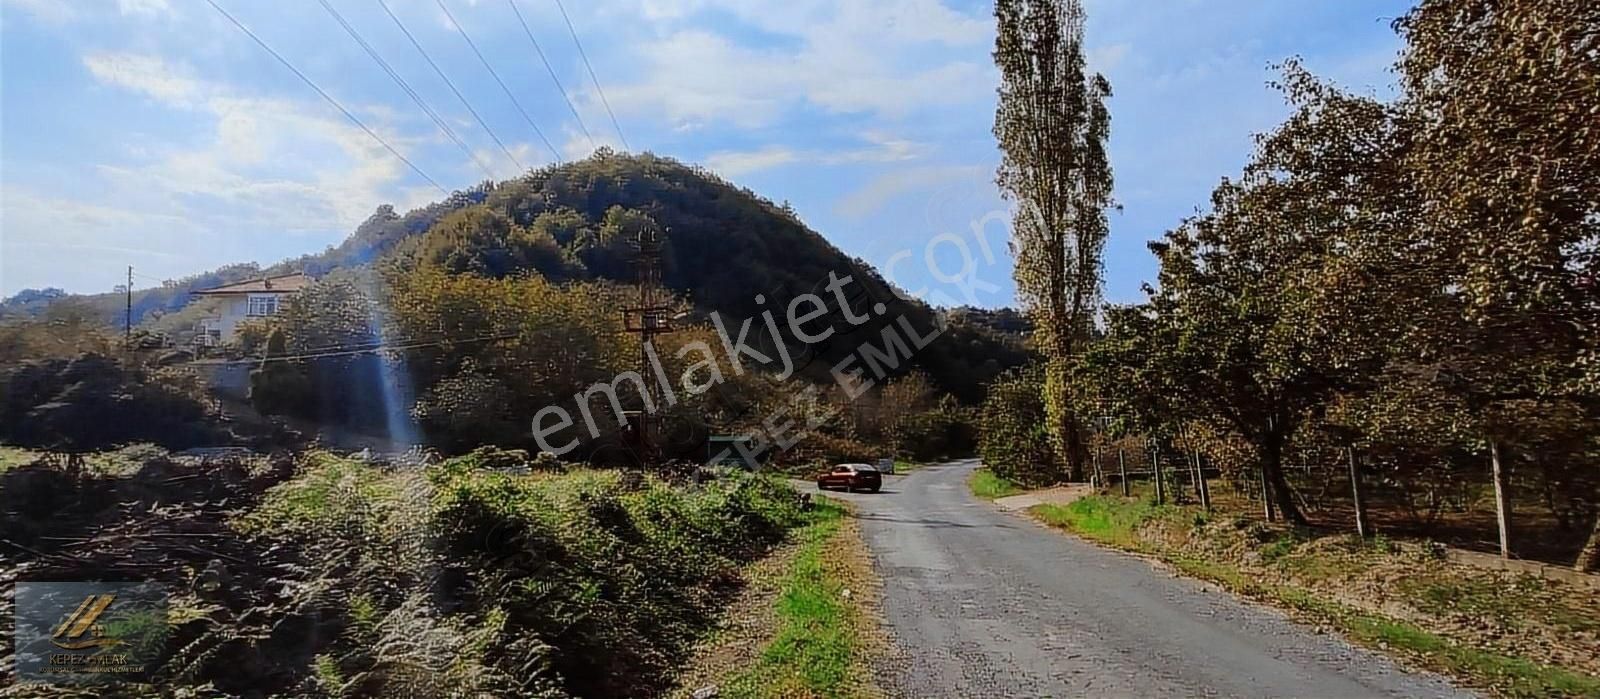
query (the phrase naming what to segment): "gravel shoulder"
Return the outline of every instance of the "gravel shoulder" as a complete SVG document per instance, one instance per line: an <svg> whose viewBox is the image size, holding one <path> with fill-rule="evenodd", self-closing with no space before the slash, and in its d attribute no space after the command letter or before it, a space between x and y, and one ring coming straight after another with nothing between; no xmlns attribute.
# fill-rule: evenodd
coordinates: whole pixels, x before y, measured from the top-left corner
<svg viewBox="0 0 1600 699"><path fill-rule="evenodd" d="M1114 695L1119 696L1210 696L1423 697L1470 696L1438 676L1404 671L1392 661L1290 621L1277 612L1238 599L1201 582L1176 577L1137 557L1101 548L1001 510L972 496L964 483L977 461L933 465L906 476L889 477L881 494L829 494L852 502L883 585L881 600L884 625L894 647L885 663L883 683L890 694L909 697Z"/></svg>

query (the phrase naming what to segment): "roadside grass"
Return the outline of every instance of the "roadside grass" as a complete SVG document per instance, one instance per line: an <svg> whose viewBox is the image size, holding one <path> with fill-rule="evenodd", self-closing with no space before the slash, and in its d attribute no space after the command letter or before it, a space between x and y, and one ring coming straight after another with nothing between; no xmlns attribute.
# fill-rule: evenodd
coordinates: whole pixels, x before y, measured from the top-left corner
<svg viewBox="0 0 1600 699"><path fill-rule="evenodd" d="M1029 512L1049 525L1068 529L1090 539L1126 548L1142 549L1136 535L1138 527L1150 518L1172 514L1173 508L1159 507L1142 500L1121 501L1105 497L1089 496L1064 505L1048 504L1035 506Z"/></svg>
<svg viewBox="0 0 1600 699"><path fill-rule="evenodd" d="M0 471L4 471L14 467L28 464L38 459L43 454L31 450L9 446L0 446Z"/></svg>
<svg viewBox="0 0 1600 699"><path fill-rule="evenodd" d="M1600 696L1600 678L1523 657L1509 655L1436 633L1411 622L1342 603L1324 592L1295 583L1331 580L1359 572L1363 561L1303 547L1312 537L1303 531L1285 531L1256 542L1252 549L1261 564L1286 575L1271 576L1204 547L1197 550L1170 545L1171 539L1147 531L1152 521L1186 533L1185 540L1217 534L1202 530L1208 518L1195 508L1152 505L1148 500L1095 495L1064 505L1038 505L1028 511L1037 519L1096 542L1157 557L1186 575L1216 583L1235 593L1283 606L1305 620L1340 629L1349 639L1364 646L1397 654L1420 666L1455 677L1506 697ZM1468 613L1515 623L1520 618L1537 617L1574 632L1591 632L1593 621L1559 602L1536 594L1540 581L1529 579L1507 585L1452 578L1439 571L1402 580L1393 592L1420 609ZM1339 546L1352 555L1392 556L1396 551L1391 541L1341 541Z"/></svg>
<svg viewBox="0 0 1600 699"><path fill-rule="evenodd" d="M833 559L845 543L846 512L843 506L826 498L817 498L804 526L795 533L799 546L783 579L776 603L778 629L753 665L736 675L721 691L722 696L745 698L848 697L860 695L865 672L861 665L868 648L861 613L843 591L852 586ZM858 582L851 595L861 595Z"/></svg>
<svg viewBox="0 0 1600 699"><path fill-rule="evenodd" d="M975 470L969 478L969 486L973 494L981 498L992 499L1014 495L1024 492L1024 490L1008 480L997 475L987 468L980 468Z"/></svg>

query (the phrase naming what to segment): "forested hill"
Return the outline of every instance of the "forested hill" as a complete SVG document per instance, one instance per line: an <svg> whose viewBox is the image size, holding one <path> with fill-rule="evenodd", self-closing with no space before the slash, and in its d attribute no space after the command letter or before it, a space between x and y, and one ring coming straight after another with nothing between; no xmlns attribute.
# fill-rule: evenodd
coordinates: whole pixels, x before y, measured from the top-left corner
<svg viewBox="0 0 1600 699"><path fill-rule="evenodd" d="M235 265L135 293L135 320L171 330L193 321L174 314L187 304L193 290L265 274L303 271L320 278L335 270L388 265L410 270L422 265L490 277L503 277L531 270L557 282L592 279L631 283L634 234L650 221L664 231L663 283L702 312L717 311L736 323L800 294L822 289L831 274L850 275L893 309L888 316L908 315L920 329L933 326L933 311L919 303L899 301L870 264L850 257L803 224L792 211L701 168L650 154L624 155L602 150L590 158L537 170L515 180L485 183L405 214L383 205L338 246L262 269L254 265ZM919 354L915 363L940 387L968 403L980 399L985 382L1025 358L1019 339L958 314L946 334ZM74 297L102 311L109 322L120 322L124 299L118 293ZM0 314L33 311L60 298L34 293L0 307ZM762 293L770 302L763 308L754 299Z"/></svg>

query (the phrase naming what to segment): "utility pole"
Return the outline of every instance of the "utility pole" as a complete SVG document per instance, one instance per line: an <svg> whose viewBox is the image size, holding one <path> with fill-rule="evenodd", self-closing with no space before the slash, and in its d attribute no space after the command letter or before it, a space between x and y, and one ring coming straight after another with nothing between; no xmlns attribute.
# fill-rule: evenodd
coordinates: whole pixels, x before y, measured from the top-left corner
<svg viewBox="0 0 1600 699"><path fill-rule="evenodd" d="M125 347L131 347L131 295L133 279L133 268L130 264L127 268L127 282L125 288Z"/></svg>
<svg viewBox="0 0 1600 699"><path fill-rule="evenodd" d="M660 304L657 298L657 288L660 282L660 236L652 225L644 228L638 233L635 263L638 275L638 302L636 307L623 309L625 330L639 334L641 341L639 373L644 386L647 403L632 421L633 435L640 467L653 468L660 464L660 456L653 435L658 420L654 412L661 407L660 385L658 381L653 336L673 331L669 315L670 307Z"/></svg>

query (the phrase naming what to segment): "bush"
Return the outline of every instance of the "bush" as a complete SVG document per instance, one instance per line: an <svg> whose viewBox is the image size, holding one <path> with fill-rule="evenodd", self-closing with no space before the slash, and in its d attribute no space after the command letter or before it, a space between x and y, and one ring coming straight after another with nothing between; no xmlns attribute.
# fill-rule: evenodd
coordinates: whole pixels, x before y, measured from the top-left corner
<svg viewBox="0 0 1600 699"><path fill-rule="evenodd" d="M309 553L308 575L332 585L314 605L324 626L341 630L322 640L303 639L312 649L299 671L330 691L368 695L447 696L450 682L420 672L426 667L446 667L453 678L472 677L470 686L493 696L638 696L658 694L727 598L739 564L763 554L802 520L799 497L779 480L735 471L695 487L676 488L650 477L632 488L618 471L519 472L504 467L528 464L523 452L482 449L425 471L394 471L319 454L306 458L297 477L271 490L258 508L239 520L240 529L257 536L289 541ZM402 640L430 639L426 650Z"/></svg>
<svg viewBox="0 0 1600 699"><path fill-rule="evenodd" d="M206 408L178 376L164 375L104 354L86 353L74 357L25 361L0 373L0 441L42 450L77 454L108 449L135 442L150 442L171 448L185 448L210 441L217 431L208 420Z"/></svg>
<svg viewBox="0 0 1600 699"><path fill-rule="evenodd" d="M1045 424L1046 416L1042 397L1043 375L1036 365L1008 373L991 385L979 416L979 450L984 462L996 475L1020 485L1033 487L1053 484L1063 479L1065 474L1056 462L1050 446Z"/></svg>

